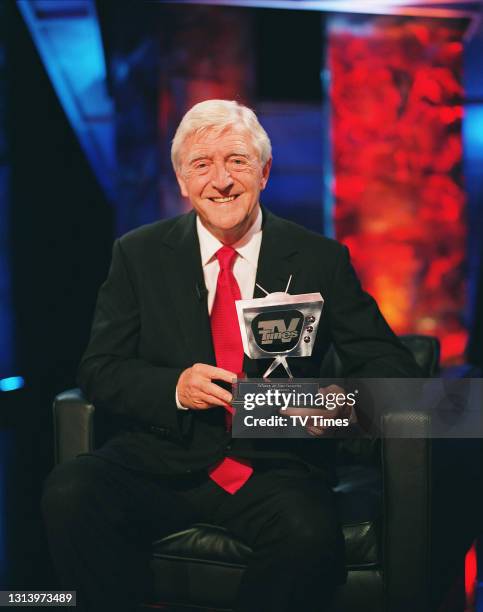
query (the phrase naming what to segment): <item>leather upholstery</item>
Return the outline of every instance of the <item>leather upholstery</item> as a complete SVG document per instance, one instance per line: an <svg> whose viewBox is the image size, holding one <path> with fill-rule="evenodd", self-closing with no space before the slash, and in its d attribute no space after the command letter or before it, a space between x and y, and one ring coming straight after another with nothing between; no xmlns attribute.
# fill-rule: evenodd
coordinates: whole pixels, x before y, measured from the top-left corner
<svg viewBox="0 0 483 612"><path fill-rule="evenodd" d="M212 563L227 564L243 566L250 552L250 548L230 535L225 528L206 524L197 524L191 528L178 533L169 535L153 544L153 555L160 558L165 557L184 559L189 557L193 562L200 561L208 561Z"/></svg>
<svg viewBox="0 0 483 612"><path fill-rule="evenodd" d="M94 429L93 422L95 407L84 399L79 389L73 389L59 394L55 399L53 408L54 414L54 453L56 463L60 463L68 460L83 452L87 452L93 449L94 439Z"/></svg>
<svg viewBox="0 0 483 612"><path fill-rule="evenodd" d="M439 339L429 336L411 335L409 334L400 336L400 340L411 352L417 363L422 370L424 377L430 377L437 374L439 370L440 350Z"/></svg>
<svg viewBox="0 0 483 612"><path fill-rule="evenodd" d="M429 377L434 376L439 372L440 348L439 340L435 337L412 334L398 336L405 347L409 349L418 365L421 369L424 377ZM332 378L340 378L344 376L342 364L333 345L329 349L322 364L322 377Z"/></svg>
<svg viewBox="0 0 483 612"><path fill-rule="evenodd" d="M153 555L152 568L155 576L156 594L161 600L181 603L195 600L199 604L221 607L229 606L250 552L249 547L229 535L223 528L200 524L157 541L153 545ZM378 469L356 466L342 468L339 474L340 481L335 490L345 538L347 566L352 577L348 582L360 585L361 580L357 579L357 570L364 570L372 576L372 582L381 580L376 576L379 565L379 536L381 517L381 477ZM196 599L186 592L187 585L196 592ZM216 597L211 587L213 583L217 585ZM191 577L187 583L182 576L187 574ZM166 579L167 574L171 576L170 581ZM379 597L381 594L381 585L379 584ZM192 584L198 585L196 590Z"/></svg>
<svg viewBox="0 0 483 612"><path fill-rule="evenodd" d="M359 570L377 567L379 560L379 534L382 517L382 502L381 479L380 471L376 468L355 465L342 467L338 471L339 482L335 489L338 512L343 528L345 542L346 564L349 570Z"/></svg>
<svg viewBox="0 0 483 612"><path fill-rule="evenodd" d="M433 441L424 438L400 439L387 437L369 447L373 456L367 456L367 446L363 448L365 455L358 456L357 446L353 447L349 462L338 467L339 480L335 492L345 538L348 575L347 583L338 589L331 612L369 611L374 612L429 612L441 603L444 589L450 585L437 583L432 567L441 567L451 555L455 558L456 546L437 550L439 559L435 558L432 537L434 507L431 502L434 490L441 490L437 510L444 511L448 490L435 488L434 483L439 477L435 470ZM210 525L195 525L189 529L171 535L153 543L152 566L156 601L228 610L240 580L250 549L223 529ZM78 390L64 392L54 401L54 423L56 438L56 461L62 461L92 449L94 444L94 406L85 401ZM439 347L437 339L418 336L406 336L402 338L428 376L437 372ZM385 417L382 426L388 434L409 418L423 437L427 424L425 415L399 413ZM474 461L466 451L468 445L460 445L452 455L457 463L453 470L456 484L457 476L468 471L468 461ZM334 351L325 366L334 373L339 369ZM464 551L459 541L458 560L462 562ZM445 457L444 444L441 455Z"/></svg>

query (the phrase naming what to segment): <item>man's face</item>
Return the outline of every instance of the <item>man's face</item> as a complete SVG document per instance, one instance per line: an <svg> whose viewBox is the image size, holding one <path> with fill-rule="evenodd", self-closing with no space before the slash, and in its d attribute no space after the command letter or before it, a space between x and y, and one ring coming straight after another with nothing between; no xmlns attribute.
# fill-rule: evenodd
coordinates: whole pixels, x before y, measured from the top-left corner
<svg viewBox="0 0 483 612"><path fill-rule="evenodd" d="M263 166L258 152L253 144L251 134L245 129L230 127L221 132L209 129L202 133L189 136L183 144L180 153L180 167L177 176L182 195L188 198L207 229L220 239L228 238L234 241L241 238L255 220L258 212L259 194L266 187L271 165L271 159Z"/></svg>

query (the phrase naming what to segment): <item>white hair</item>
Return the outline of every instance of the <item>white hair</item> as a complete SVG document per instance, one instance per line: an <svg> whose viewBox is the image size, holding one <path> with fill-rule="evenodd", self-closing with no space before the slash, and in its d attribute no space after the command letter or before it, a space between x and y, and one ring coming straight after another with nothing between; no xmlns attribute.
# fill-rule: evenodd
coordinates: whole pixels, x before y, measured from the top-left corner
<svg viewBox="0 0 483 612"><path fill-rule="evenodd" d="M221 131L230 127L245 127L252 136L254 146L258 150L262 164L266 163L271 156L271 142L266 132L259 122L254 112L249 108L234 101L213 99L201 102L193 106L183 117L177 129L172 142L171 153L171 159L175 171L180 171L180 150L187 137L195 133L199 133L212 128Z"/></svg>

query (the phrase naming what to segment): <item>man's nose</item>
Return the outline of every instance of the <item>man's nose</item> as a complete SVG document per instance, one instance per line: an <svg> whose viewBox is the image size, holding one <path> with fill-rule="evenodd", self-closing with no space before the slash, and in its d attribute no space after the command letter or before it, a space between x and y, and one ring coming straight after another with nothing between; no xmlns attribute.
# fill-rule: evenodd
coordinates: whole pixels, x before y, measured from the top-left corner
<svg viewBox="0 0 483 612"><path fill-rule="evenodd" d="M220 191L224 191L233 185L233 180L230 174L227 170L224 163L218 163L214 165L212 181L213 186Z"/></svg>

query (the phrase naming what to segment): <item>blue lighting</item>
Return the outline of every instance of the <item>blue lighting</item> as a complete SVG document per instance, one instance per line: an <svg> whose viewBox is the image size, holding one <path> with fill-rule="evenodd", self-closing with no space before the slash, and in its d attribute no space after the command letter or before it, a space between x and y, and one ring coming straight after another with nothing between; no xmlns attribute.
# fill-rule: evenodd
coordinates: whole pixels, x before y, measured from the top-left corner
<svg viewBox="0 0 483 612"><path fill-rule="evenodd" d="M26 23L58 97L84 151L109 201L115 203L115 185L116 167L114 131L115 127L113 103L108 94L106 80L106 67L100 30L94 0L48 0L24 1L17 0L17 6Z"/></svg>
<svg viewBox="0 0 483 612"><path fill-rule="evenodd" d="M466 315L469 326L473 328L479 315L476 310L478 287L478 280L483 262L481 252L481 237L483 230L483 181L481 171L483 163L483 104L478 101L474 103L470 101L465 104L463 124L464 168L465 187L467 195L468 237L468 263L468 284L467 288L468 304Z"/></svg>
<svg viewBox="0 0 483 612"><path fill-rule="evenodd" d="M24 385L24 381L23 377L19 376L15 376L11 377L0 379L0 391L6 392L9 391L13 391L22 388Z"/></svg>
<svg viewBox="0 0 483 612"><path fill-rule="evenodd" d="M483 159L483 104L479 103L467 103L465 107L465 114L463 124L463 136L465 143L465 155L468 160L474 161ZM481 166L475 164L474 171L479 174Z"/></svg>

